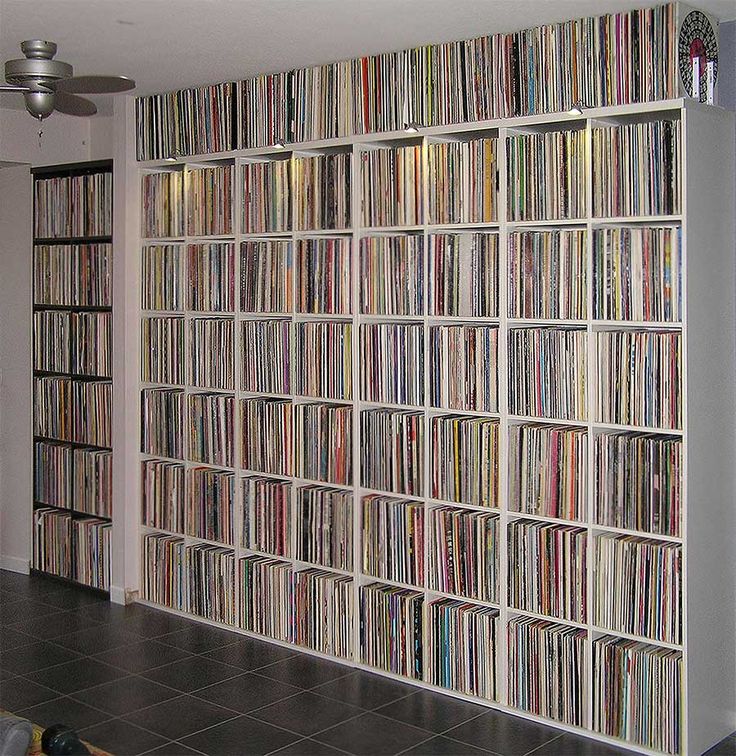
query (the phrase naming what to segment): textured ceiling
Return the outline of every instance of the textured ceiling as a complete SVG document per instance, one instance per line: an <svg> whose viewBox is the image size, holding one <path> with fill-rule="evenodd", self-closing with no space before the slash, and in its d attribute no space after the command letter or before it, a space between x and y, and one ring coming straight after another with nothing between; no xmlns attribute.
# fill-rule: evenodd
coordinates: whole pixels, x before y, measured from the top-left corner
<svg viewBox="0 0 736 756"><path fill-rule="evenodd" d="M630 8L637 3L627 0L43 0L0 0L0 60L20 57L19 41L30 38L53 39L59 46L58 58L73 64L77 74L125 74L138 80L138 92L143 94L210 83L414 46L419 44L460 39L498 31L511 31L539 24ZM703 0L697 5L724 20L736 18L736 0ZM22 98L3 94L0 103L22 105ZM98 98L98 103L109 110L109 98Z"/></svg>

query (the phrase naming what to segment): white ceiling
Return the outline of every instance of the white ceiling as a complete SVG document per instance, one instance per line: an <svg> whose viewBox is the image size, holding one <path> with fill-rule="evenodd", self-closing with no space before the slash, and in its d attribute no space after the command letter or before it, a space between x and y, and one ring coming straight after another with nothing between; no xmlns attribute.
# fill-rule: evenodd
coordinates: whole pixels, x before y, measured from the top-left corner
<svg viewBox="0 0 736 756"><path fill-rule="evenodd" d="M260 73L277 71L429 43L466 38L498 31L512 31L549 22L655 4L657 0L638 2L634 0L0 0L0 61L20 57L19 41L31 38L53 39L59 46L58 58L73 64L77 74L124 74L138 81L137 93L144 94L248 77ZM696 5L724 20L736 19L736 0L698 0ZM1 95L2 105L23 105L20 96ZM103 110L109 110L109 97L97 99Z"/></svg>

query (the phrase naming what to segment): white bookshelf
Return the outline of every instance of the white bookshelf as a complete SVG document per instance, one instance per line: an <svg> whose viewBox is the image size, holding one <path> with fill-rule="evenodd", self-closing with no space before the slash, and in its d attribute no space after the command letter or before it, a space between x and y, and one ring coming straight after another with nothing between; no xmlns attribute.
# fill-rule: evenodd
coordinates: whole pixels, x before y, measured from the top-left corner
<svg viewBox="0 0 736 756"><path fill-rule="evenodd" d="M210 391L235 397L232 467L192 462L184 443L184 459L172 460L140 453L139 434L126 437L126 460L158 459L181 463L187 471L200 465L235 473L234 545L216 543L234 550L237 584L241 557L264 554L241 547L243 519L242 477L250 474L291 481L291 557L272 557L290 563L295 571L314 566L353 578L353 658L337 661L395 678L393 674L367 666L360 661L360 588L374 582L420 590L424 597L424 677L428 671L427 602L444 596L498 609L496 703L407 678L412 683L644 753L655 751L592 731L593 640L606 634L683 652L681 752L698 754L732 731L736 664L732 638L736 607L727 576L734 570L731 539L734 523L733 339L734 297L732 254L733 232L733 121L722 110L679 99L657 103L590 109L581 116L553 114L422 129L420 135L401 132L365 135L275 148L258 148L178 161L142 162L129 170L130 196L140 190L139 174L225 164L233 166L232 236L143 239L133 233L125 245L138 262L143 244L180 243L183 257L188 243L226 241L235 243L234 312L222 313L143 311L126 299L128 327L140 330L140 317L183 315L187 341L192 317L227 316L235 321L234 392L184 385L185 400L190 394ZM507 220L505 139L510 133L575 128L585 130L589 157L591 129L597 124L679 118L682 125L682 208L675 216L593 217L591 163L586 161L587 189L585 216L576 219L516 222ZM432 224L428 223L428 171L424 171L423 224L370 228L362 226L360 164L361 152L384 146L420 144L426 168L426 143L491 134L498 137L499 190L496 221L485 223ZM664 643L599 628L593 621L593 546L596 533L634 535L683 546L683 643ZM657 432L682 439L685 464L682 479L684 502L681 536L666 536L600 525L595 521L595 435L605 431ZM598 320L593 311L592 231L598 227L681 224L683 313L681 323ZM291 476L243 470L241 454L241 400L255 397L289 399L293 404L319 402L352 408L352 485L301 479L293 467ZM596 332L611 329L668 330L682 332L682 428L667 429L599 422L597 414ZM351 154L352 223L348 229L245 233L242 224L241 171L245 163L339 151ZM283 319L290 323L326 321L352 324L352 400L319 399L295 395L295 374L300 367L290 326L290 394L263 394L242 390L241 323L246 320ZM533 617L586 630L585 727L574 727L509 707L507 693L508 652L505 627L512 616ZM507 525L517 519L585 528L587 544L587 598L585 622L574 622L511 608L508 593ZM512 511L508 504L508 426L526 421L585 429L588 439L585 519L576 521ZM509 318L507 294L508 238L512 230L581 229L587 232L587 303L585 319L565 320ZM586 415L575 421L509 414L508 330L528 325L577 327L586 333ZM491 512L499 516L499 603L487 603L429 589L429 510L443 503L466 512ZM498 509L457 502L441 502L431 498L431 419L442 414L499 420ZM498 234L498 317L436 316L429 309L428 239L431 233L488 231ZM498 328L498 412L444 409L431 406L429 327L449 324L488 325ZM424 586L410 586L362 574L361 499L371 492L424 502ZM422 496L375 491L361 486L361 411L377 407L420 411L424 422L424 463ZM361 325L374 322L420 323L424 330L424 397L419 406L362 401L360 390L361 353L359 343ZM410 233L424 238L423 310L419 315L372 315L360 313L360 238L373 234ZM353 493L353 570L348 572L296 560L297 487L315 483ZM296 293L296 241L333 236L349 238L352 246L352 314L316 315L298 312ZM240 311L240 242L259 239L292 240L292 306L290 312L260 313ZM158 384L140 383L139 349L127 357L126 368L128 391L134 386L138 400L128 410L135 417L141 390ZM139 472L126 487L140 524ZM236 591L234 629L240 632L240 612ZM209 542L179 533L186 545ZM167 531L138 526L138 539L147 533ZM125 544L139 554L140 545ZM300 646L305 653L325 655Z"/></svg>

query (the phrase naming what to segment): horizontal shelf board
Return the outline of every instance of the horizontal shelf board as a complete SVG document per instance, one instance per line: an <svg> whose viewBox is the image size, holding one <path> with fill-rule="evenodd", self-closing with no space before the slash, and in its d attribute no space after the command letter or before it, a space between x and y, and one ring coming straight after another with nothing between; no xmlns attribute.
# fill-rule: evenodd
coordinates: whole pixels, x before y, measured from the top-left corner
<svg viewBox="0 0 736 756"><path fill-rule="evenodd" d="M405 404L394 404L387 402L382 402L368 401L361 399L356 402L360 407L360 409L390 409L402 411L405 410L421 412L425 410L425 403L415 405Z"/></svg>
<svg viewBox="0 0 736 756"><path fill-rule="evenodd" d="M491 221L471 222L427 223L426 227L429 233L443 232L464 231L462 230L472 231L476 230L481 231L487 229L497 233L500 229L501 222L497 220Z"/></svg>
<svg viewBox="0 0 736 756"><path fill-rule="evenodd" d="M582 329L585 329L587 325L587 318L575 319L556 319L534 318L513 318L509 317L506 322L510 327L517 326L522 326L524 327L537 325L552 326L569 326Z"/></svg>
<svg viewBox="0 0 736 756"><path fill-rule="evenodd" d="M683 219L683 214L674 214L666 215L662 215L643 215L621 216L591 216L591 223L596 227L610 225L642 224L646 223L669 224L680 225Z"/></svg>
<svg viewBox="0 0 736 756"><path fill-rule="evenodd" d="M146 246L155 246L163 244L185 244L186 240L184 236L177 236L173 237L141 237L141 243Z"/></svg>
<svg viewBox="0 0 736 756"><path fill-rule="evenodd" d="M361 226L358 232L361 237L376 235L394 234L423 232L425 228L424 224L414 224L387 226Z"/></svg>
<svg viewBox="0 0 736 756"><path fill-rule="evenodd" d="M67 377L77 381L88 382L108 382L112 380L112 376L93 375L76 373L69 373L34 369L32 374L36 377Z"/></svg>
<svg viewBox="0 0 736 756"><path fill-rule="evenodd" d="M429 587L426 591L430 601L439 598L445 598L475 604L484 608L491 608L500 611L501 607L500 603L485 601L480 599L468 597L450 593L443 592Z"/></svg>
<svg viewBox="0 0 736 756"><path fill-rule="evenodd" d="M288 400L293 398L293 394L279 394L251 391L242 389L236 392L238 398L243 398L247 399L252 398L262 398L284 400Z"/></svg>
<svg viewBox="0 0 736 756"><path fill-rule="evenodd" d="M324 404L338 404L344 406L354 406L354 399L342 399L317 396L311 396L300 394L293 394L293 399L295 404L311 404L315 403Z"/></svg>
<svg viewBox="0 0 736 756"><path fill-rule="evenodd" d="M546 227L575 227L582 228L586 226L587 222L587 217L580 217L582 218L562 219L534 220L514 220L510 219L506 221L506 225L510 231L519 230L524 230L525 228L536 229L543 229Z"/></svg>
<svg viewBox="0 0 736 756"><path fill-rule="evenodd" d="M484 316L473 316L453 315L451 316L430 314L425 317L431 326L434 323L450 325L456 324L461 325L468 323L475 325L478 324L500 325L500 318L496 316L482 317Z"/></svg>
<svg viewBox="0 0 736 756"><path fill-rule="evenodd" d="M318 238L336 236L343 237L352 235L354 231L353 227L346 227L348 228L330 229L323 228L321 229L295 229L292 233L294 237L298 239L305 238Z"/></svg>
<svg viewBox="0 0 736 756"><path fill-rule="evenodd" d="M113 308L109 305L66 305L39 303L33 303L33 312L44 311L58 311L81 312L98 312L102 313L107 312L112 312Z"/></svg>
<svg viewBox="0 0 736 756"><path fill-rule="evenodd" d="M285 231L258 232L246 231L238 235L241 240L253 240L264 239L268 240L281 239L291 239L293 233L290 229Z"/></svg>
<svg viewBox="0 0 736 756"><path fill-rule="evenodd" d="M664 535L635 530L619 528L592 523L591 526L593 533L604 533L618 535L630 536L680 544L684 543L684 539L679 536Z"/></svg>
<svg viewBox="0 0 736 756"><path fill-rule="evenodd" d="M431 498L432 497L426 497L426 501L430 508L447 507L455 507L472 511L499 515L502 510L497 507L490 507L462 502L456 502Z"/></svg>
<svg viewBox="0 0 736 756"><path fill-rule="evenodd" d="M450 415L454 416L461 415L466 415L469 417L473 417L489 419L495 419L500 421L502 415L497 411L492 411L474 410L462 408L452 408L431 406L426 409L430 417Z"/></svg>
<svg viewBox="0 0 736 756"><path fill-rule="evenodd" d="M145 309L141 309L140 314L145 317L174 317L183 318L188 312L184 310L165 310Z"/></svg>
<svg viewBox="0 0 736 756"><path fill-rule="evenodd" d="M548 516L522 513L506 509L508 517L508 522L515 520L530 520L566 526L570 526L587 528L588 524L587 520L569 520L562 518L556 518Z"/></svg>
<svg viewBox="0 0 736 756"><path fill-rule="evenodd" d="M183 384L169 384L150 382L140 382L139 385L142 390L157 389L178 390L180 391L185 389L186 385L182 383Z"/></svg>
<svg viewBox="0 0 736 756"><path fill-rule="evenodd" d="M329 572L339 576L348 577L355 580L356 576L355 571L349 571L323 565L294 558L293 560L295 571L300 572L310 569L317 569L321 571Z"/></svg>
<svg viewBox="0 0 736 756"><path fill-rule="evenodd" d="M307 313L295 311L293 314L293 318L294 322L322 322L351 323L354 316L349 313Z"/></svg>
<svg viewBox="0 0 736 756"><path fill-rule="evenodd" d="M60 164L36 167L31 168L31 173L34 177L34 180L63 177L72 177L88 175L99 173L112 173L113 167L113 159L102 159L104 160L86 161L82 161L74 163Z"/></svg>
<svg viewBox="0 0 736 756"><path fill-rule="evenodd" d="M232 234L202 235L186 235L185 238L187 243L194 244L208 243L227 242L235 242L235 234L231 233Z"/></svg>
<svg viewBox="0 0 736 756"><path fill-rule="evenodd" d="M587 624L583 623L542 614L516 608L509 604L507 607L507 612L509 616L514 615L529 618L547 621L558 624L565 625L588 631L589 627Z"/></svg>
<svg viewBox="0 0 736 756"><path fill-rule="evenodd" d="M186 461L182 458L176 458L166 457L161 455L157 455L146 452L139 452L143 462L150 461L157 461L177 464L185 467Z"/></svg>
<svg viewBox="0 0 736 756"><path fill-rule="evenodd" d="M606 628L591 624L590 628L593 633L600 635L610 635L639 642L645 643L656 646L682 651L684 647L680 644L675 644L656 640L646 637L624 633L619 631L610 630Z"/></svg>
<svg viewBox="0 0 736 756"><path fill-rule="evenodd" d="M113 239L112 235L102 235L100 236L83 236L61 237L34 237L33 243L38 246L65 245L108 244L112 243Z"/></svg>
<svg viewBox="0 0 736 756"><path fill-rule="evenodd" d="M425 592L425 587L384 578L376 577L366 573L361 572L359 575L359 585L362 587L377 582L385 585L413 591L420 593Z"/></svg>
<svg viewBox="0 0 736 756"><path fill-rule="evenodd" d="M680 436L684 436L684 431L680 429L673 429L619 424L611 423L605 423L592 420L591 424L594 429L638 432L663 435Z"/></svg>
<svg viewBox="0 0 736 756"><path fill-rule="evenodd" d="M99 446L93 444L67 440L65 439L61 439L34 434L33 439L36 441L58 443L69 446L76 449L85 449L101 451L112 451L112 447Z"/></svg>
<svg viewBox="0 0 736 756"><path fill-rule="evenodd" d="M658 328L670 330L671 329L682 329L683 325L682 321L640 321L622 320L600 319L592 319L591 322L594 328L599 327L602 329L609 329L618 327L627 328Z"/></svg>
<svg viewBox="0 0 736 756"><path fill-rule="evenodd" d="M296 485L301 487L306 486L315 486L335 488L349 493L353 493L355 488L353 484L341 484L328 481L305 478L296 475L292 476L292 480ZM276 477L279 477L277 473Z"/></svg>
<svg viewBox="0 0 736 756"><path fill-rule="evenodd" d="M191 534L172 531L141 523L140 528L147 533L163 533L163 534L184 539L187 545L202 543L235 551L235 544L203 538Z"/></svg>
<svg viewBox="0 0 736 756"><path fill-rule="evenodd" d="M49 504L35 500L33 500L33 509L46 508L53 508L71 514L73 519L93 518L103 520L112 523L112 517L108 516L84 512L77 509L65 507L53 504Z"/></svg>
<svg viewBox="0 0 736 756"><path fill-rule="evenodd" d="M192 394L207 393L214 393L234 396L235 392L235 388L225 388L202 385L196 385L192 383L187 383L186 387Z"/></svg>
<svg viewBox="0 0 736 756"><path fill-rule="evenodd" d="M357 486L357 495L362 498L363 496L370 495L377 495L387 497L404 499L405 500L420 501L424 499L423 494L410 494L400 493L361 486Z"/></svg>
<svg viewBox="0 0 736 756"><path fill-rule="evenodd" d="M278 319L292 321L294 314L293 312L269 312L247 311L240 310L236 314L236 319L240 321L247 321L256 320L254 321L265 320Z"/></svg>
<svg viewBox="0 0 736 756"><path fill-rule="evenodd" d="M543 416L531 416L507 414L506 419L510 422L517 424L521 423L526 424L532 423L536 424L555 425L567 426L575 428L587 428L590 423L586 420L565 420Z"/></svg>
<svg viewBox="0 0 736 756"><path fill-rule="evenodd" d="M409 324L414 323L421 326L424 322L425 316L421 314L410 315L388 314L382 314L360 313L357 317L360 322L395 322L405 324Z"/></svg>
<svg viewBox="0 0 736 756"><path fill-rule="evenodd" d="M280 555L276 555L271 553L258 550L241 544L239 547L240 555L241 557L250 555L259 556L286 562L293 563L294 559L290 556Z"/></svg>

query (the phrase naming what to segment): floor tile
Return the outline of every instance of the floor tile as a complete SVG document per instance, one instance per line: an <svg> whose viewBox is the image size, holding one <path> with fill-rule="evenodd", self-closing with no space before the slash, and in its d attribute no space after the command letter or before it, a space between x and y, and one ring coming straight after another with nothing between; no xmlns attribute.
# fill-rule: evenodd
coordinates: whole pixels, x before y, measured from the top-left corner
<svg viewBox="0 0 736 756"><path fill-rule="evenodd" d="M0 651L5 651L30 644L35 642L38 639L9 627L4 627L0 633Z"/></svg>
<svg viewBox="0 0 736 756"><path fill-rule="evenodd" d="M390 756L408 749L431 737L430 732L382 717L373 713L367 713L355 719L352 719L314 736L315 740L325 743L358 756Z"/></svg>
<svg viewBox="0 0 736 756"><path fill-rule="evenodd" d="M135 611L128 612L126 617L119 622L120 626L143 637L152 638L176 632L194 625L195 621L180 616L134 604L130 608Z"/></svg>
<svg viewBox="0 0 736 756"><path fill-rule="evenodd" d="M362 714L363 710L357 707L322 697L310 692L304 692L293 697L264 707L252 712L250 716L277 726L281 726L303 735L312 735L317 732L330 728L339 723Z"/></svg>
<svg viewBox="0 0 736 756"><path fill-rule="evenodd" d="M58 691L63 694L69 694L119 679L127 675L126 672L88 658L81 658L76 660L27 675L28 679L41 683Z"/></svg>
<svg viewBox="0 0 736 756"><path fill-rule="evenodd" d="M75 652L57 645L43 641L35 641L34 643L0 653L0 667L18 674L24 674L33 672L81 658L79 654Z"/></svg>
<svg viewBox="0 0 736 756"><path fill-rule="evenodd" d="M487 712L444 733L446 737L468 743L477 747L507 756L520 756L559 736L561 731L501 712L487 711Z"/></svg>
<svg viewBox="0 0 736 756"><path fill-rule="evenodd" d="M59 697L58 692L44 685L26 679L22 677L14 677L0 682L0 709L14 713L38 704Z"/></svg>
<svg viewBox="0 0 736 756"><path fill-rule="evenodd" d="M208 658L235 666L247 671L254 670L294 656L295 652L282 647L253 639L245 638L233 644L215 649L204 654Z"/></svg>
<svg viewBox="0 0 736 756"><path fill-rule="evenodd" d="M403 756L487 756L490 752L483 750L471 745L452 740L443 736L436 736L404 752Z"/></svg>
<svg viewBox="0 0 736 756"><path fill-rule="evenodd" d="M310 689L329 681L353 673L350 667L304 654L300 654L259 669L258 673L304 689Z"/></svg>
<svg viewBox="0 0 736 756"><path fill-rule="evenodd" d="M234 643L241 637L237 633L201 624L193 624L192 626L172 633L157 637L157 641L183 649L192 653L205 653L214 649Z"/></svg>
<svg viewBox="0 0 736 756"><path fill-rule="evenodd" d="M707 751L703 756L736 756L736 735L731 735L724 739L719 743Z"/></svg>
<svg viewBox="0 0 736 756"><path fill-rule="evenodd" d="M404 684L394 680L362 671L358 671L319 686L313 689L315 693L367 709L374 709L416 692L416 687Z"/></svg>
<svg viewBox="0 0 736 756"><path fill-rule="evenodd" d="M178 742L172 741L150 751L146 752L146 756L199 756L199 752L191 749Z"/></svg>
<svg viewBox="0 0 736 756"><path fill-rule="evenodd" d="M140 636L126 631L114 625L106 625L100 624L93 627L83 630L55 639L55 642L68 648L86 655L92 655L134 643L140 640Z"/></svg>
<svg viewBox="0 0 736 756"><path fill-rule="evenodd" d="M99 748L120 756L135 756L142 754L166 743L165 739L120 719L114 719L107 722L83 729L79 734L82 739Z"/></svg>
<svg viewBox="0 0 736 756"><path fill-rule="evenodd" d="M272 752L271 756L340 756L345 753L332 747L307 738L297 741L281 749Z"/></svg>
<svg viewBox="0 0 736 756"><path fill-rule="evenodd" d="M249 673L213 685L197 691L194 695L210 702L246 713L254 709L266 706L299 693L301 689L273 679Z"/></svg>
<svg viewBox="0 0 736 756"><path fill-rule="evenodd" d="M234 712L211 703L191 696L181 696L124 716L125 720L161 735L171 740L179 740L186 736L233 718L240 715Z"/></svg>
<svg viewBox="0 0 736 756"><path fill-rule="evenodd" d="M12 624L10 628L27 634L43 640L52 640L58 637L62 637L99 624L82 616L76 612L63 612L53 615L53 621L39 621L34 619Z"/></svg>
<svg viewBox="0 0 736 756"><path fill-rule="evenodd" d="M61 697L18 712L19 715L44 728L57 724L63 724L76 731L110 719L110 714L86 705L69 697Z"/></svg>
<svg viewBox="0 0 736 756"><path fill-rule="evenodd" d="M138 676L132 676L81 691L73 695L74 698L116 716L123 716L137 710L157 704L177 696L178 692L167 687Z"/></svg>
<svg viewBox="0 0 736 756"><path fill-rule="evenodd" d="M44 603L65 611L74 612L85 606L101 603L106 603L110 600L106 596L89 590L80 589L78 590L73 590L53 591L39 595L38 600Z"/></svg>
<svg viewBox="0 0 736 756"><path fill-rule="evenodd" d="M616 747L587 738L581 737L571 734L562 734L534 751L534 756L568 756L573 753L577 756L634 756L634 752L628 749Z"/></svg>
<svg viewBox="0 0 736 756"><path fill-rule="evenodd" d="M485 707L445 696L431 691L421 690L378 709L377 713L438 734L469 720L487 711Z"/></svg>
<svg viewBox="0 0 736 756"><path fill-rule="evenodd" d="M144 677L161 683L184 693L188 693L238 675L242 675L242 670L200 657L193 656L141 673Z"/></svg>
<svg viewBox="0 0 736 756"><path fill-rule="evenodd" d="M56 607L45 604L35 600L25 600L12 603L12 610L10 608L4 612L0 613L0 625L4 626L13 625L27 620L34 621L52 622L54 616L63 612Z"/></svg>
<svg viewBox="0 0 736 756"><path fill-rule="evenodd" d="M133 673L138 673L176 661L191 656L185 651L150 639L146 639L132 644L95 654L94 658L105 663L121 668Z"/></svg>
<svg viewBox="0 0 736 756"><path fill-rule="evenodd" d="M236 719L229 721L183 739L184 744L213 756L232 756L236 754L248 754L248 756L262 756L300 739L298 736L244 715Z"/></svg>

